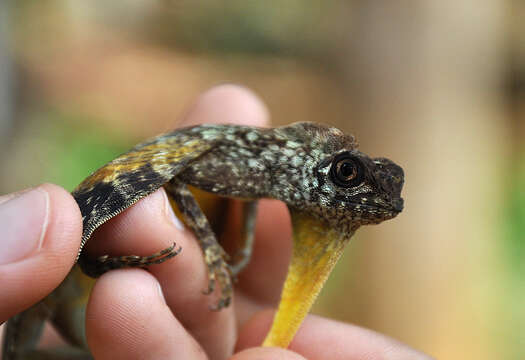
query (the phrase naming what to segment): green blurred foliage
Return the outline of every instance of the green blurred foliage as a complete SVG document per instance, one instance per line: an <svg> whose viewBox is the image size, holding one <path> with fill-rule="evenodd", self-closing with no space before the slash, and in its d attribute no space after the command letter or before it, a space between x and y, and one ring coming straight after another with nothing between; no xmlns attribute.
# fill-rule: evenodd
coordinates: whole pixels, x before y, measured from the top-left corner
<svg viewBox="0 0 525 360"><path fill-rule="evenodd" d="M522 359L524 355L525 345L525 337L523 333L525 322L525 308L524 304L525 294L525 152L522 152L513 165L510 175L506 205L504 212L504 220L502 225L503 237L505 241L503 248L506 254L506 265L508 276L504 281L505 294L501 298L503 302L503 309L508 325L508 330L511 341L506 348L507 358L512 359Z"/></svg>
<svg viewBox="0 0 525 360"><path fill-rule="evenodd" d="M511 173L511 180L509 186L508 198L506 204L505 222L504 229L506 234L509 266L512 272L517 278L522 280L525 286L525 255L525 153L514 164L518 164Z"/></svg>
<svg viewBox="0 0 525 360"><path fill-rule="evenodd" d="M334 22L330 20L333 16L335 2L333 0L321 2L309 0L295 0L283 2L266 2L235 0L226 2L200 1L190 3L174 3L169 1L155 5L143 19L140 27L149 42L157 42L169 46L175 46L193 52L205 51L225 54L238 53L264 55L297 56L307 57L321 52L329 46L331 35L334 31Z"/></svg>
<svg viewBox="0 0 525 360"><path fill-rule="evenodd" d="M43 151L47 151L46 157L50 160L45 166L45 170L41 175L41 180L58 184L70 191L84 179L87 175L128 149L133 142L124 138L123 134L97 126L93 119L86 119L76 114L50 111L42 115L42 124L46 124L39 130L39 136L47 145Z"/></svg>

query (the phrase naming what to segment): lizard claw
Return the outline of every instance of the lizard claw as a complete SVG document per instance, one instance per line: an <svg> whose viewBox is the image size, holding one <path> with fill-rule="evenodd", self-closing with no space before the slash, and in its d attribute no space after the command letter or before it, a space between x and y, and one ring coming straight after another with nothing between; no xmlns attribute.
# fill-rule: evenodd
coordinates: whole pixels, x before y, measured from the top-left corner
<svg viewBox="0 0 525 360"><path fill-rule="evenodd" d="M83 270L92 276L99 276L108 271L114 269L133 267L145 268L154 264L159 264L177 255L182 251L181 247L176 248L176 244L174 242L171 246L149 256L144 256L132 255L111 257L108 255L104 255L97 258L88 270Z"/></svg>

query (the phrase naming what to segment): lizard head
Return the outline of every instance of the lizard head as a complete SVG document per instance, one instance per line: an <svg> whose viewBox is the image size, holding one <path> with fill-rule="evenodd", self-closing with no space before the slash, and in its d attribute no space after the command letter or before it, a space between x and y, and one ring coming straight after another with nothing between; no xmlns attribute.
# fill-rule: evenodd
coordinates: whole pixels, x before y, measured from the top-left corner
<svg viewBox="0 0 525 360"><path fill-rule="evenodd" d="M328 156L320 162L315 171L317 175L319 185L313 190L319 194L317 198L320 216L328 215L326 220L345 229L354 230L361 225L376 224L396 216L403 208L403 200L400 195L404 180L404 176L402 168L386 158L371 158L355 149L350 150L344 149Z"/></svg>
<svg viewBox="0 0 525 360"><path fill-rule="evenodd" d="M280 151L286 155L283 162L274 167L279 169L273 173L278 182L276 197L285 201L290 207L311 213L343 232L353 233L360 225L376 224L394 217L403 210L403 201L401 192L404 181L403 169L387 158L372 158L357 149L358 145L354 137L343 133L338 129L312 123L303 123L294 124L278 129L287 140Z"/></svg>
<svg viewBox="0 0 525 360"><path fill-rule="evenodd" d="M290 209L293 231L293 252L279 307L270 331L263 345L287 347L313 303L351 236L361 225L376 224L394 217L403 210L403 201L401 192L404 181L404 174L402 168L386 158L372 158L357 150L357 143L353 136L346 135L337 129L310 123L296 123L276 130L287 141L280 150L286 157L282 163L274 167L274 178L278 192L275 196L285 201Z"/></svg>

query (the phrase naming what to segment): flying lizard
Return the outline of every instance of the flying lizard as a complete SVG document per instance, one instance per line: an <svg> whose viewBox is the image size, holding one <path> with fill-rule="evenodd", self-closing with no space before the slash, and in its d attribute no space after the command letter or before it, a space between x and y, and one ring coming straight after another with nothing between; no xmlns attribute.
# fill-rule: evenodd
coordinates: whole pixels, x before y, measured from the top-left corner
<svg viewBox="0 0 525 360"><path fill-rule="evenodd" d="M174 245L149 256L91 257L83 250L94 231L101 225L159 188L164 187L179 209L186 224L195 234L203 253L209 276L208 293L220 289L219 301L211 306L214 311L229 306L232 296L232 278L248 264L253 243L257 198L273 198L283 201L288 207L291 215L293 232L293 251L279 306L271 329L262 345L284 347L288 346L342 252L344 246L361 225L376 224L394 217L404 208L401 194L404 178L403 169L386 158L373 158L359 151L355 138L331 127L306 122L275 128L258 128L234 125L201 125L180 129L146 140L94 172L71 192L80 207L83 219L83 231L78 263L60 286L42 302L9 320L3 347L3 359L45 359L47 354L35 350L44 320L51 320L66 339L78 349L78 353L54 354L53 358L90 358L85 340L83 319L90 283L85 281L81 271L94 278L111 269L127 267L145 267L165 261L177 255L180 250ZM189 185L216 195L244 200L244 238L242 256L233 263L228 263L227 256L195 198L188 189Z"/></svg>

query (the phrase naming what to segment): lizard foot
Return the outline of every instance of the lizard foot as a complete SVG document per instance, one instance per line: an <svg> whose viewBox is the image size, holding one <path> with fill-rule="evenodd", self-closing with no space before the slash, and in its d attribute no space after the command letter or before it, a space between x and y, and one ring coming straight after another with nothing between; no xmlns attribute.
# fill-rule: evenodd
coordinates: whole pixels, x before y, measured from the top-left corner
<svg viewBox="0 0 525 360"><path fill-rule="evenodd" d="M205 254L205 261L208 267L208 273L209 279L208 288L203 293L208 295L214 292L216 284L218 284L220 288L220 295L218 303L210 307L211 310L218 311L230 305L233 292L231 270L226 260L227 255L221 247L217 244L206 249Z"/></svg>
<svg viewBox="0 0 525 360"><path fill-rule="evenodd" d="M133 255L114 257L109 257L109 255L100 256L97 260L97 267L101 273L114 269L130 267L138 267L143 268L155 264L159 264L175 256L181 252L181 247L176 248L176 244L174 243L169 247L164 249L157 253L147 256L141 256Z"/></svg>

